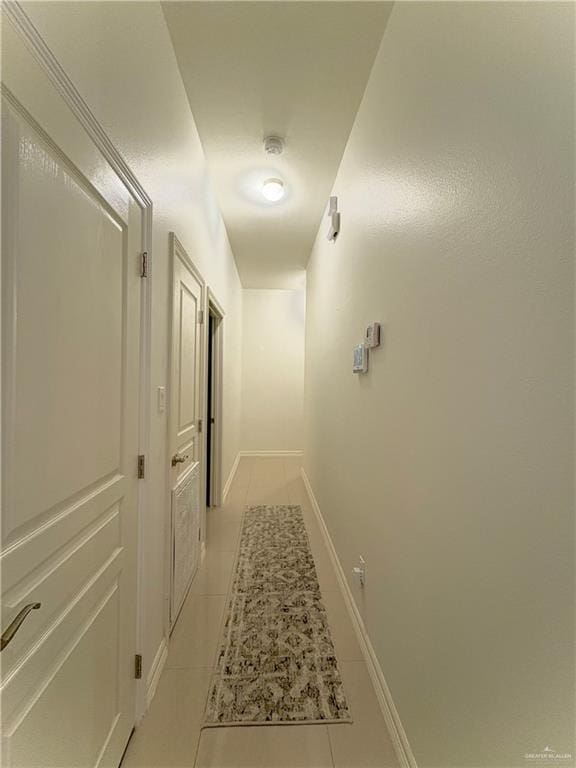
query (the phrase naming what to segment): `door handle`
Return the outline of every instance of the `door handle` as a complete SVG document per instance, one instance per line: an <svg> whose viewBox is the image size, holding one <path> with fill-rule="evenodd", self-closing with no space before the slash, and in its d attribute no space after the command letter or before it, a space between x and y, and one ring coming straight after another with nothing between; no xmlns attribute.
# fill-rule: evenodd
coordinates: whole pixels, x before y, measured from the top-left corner
<svg viewBox="0 0 576 768"><path fill-rule="evenodd" d="M187 455L181 455L177 453L172 457L171 463L173 467L180 463L184 463L189 457L188 453Z"/></svg>
<svg viewBox="0 0 576 768"><path fill-rule="evenodd" d="M41 603L37 602L35 603L31 603L25 606L18 614L2 634L0 641L0 652L4 650L9 644L30 612L38 609L41 607Z"/></svg>

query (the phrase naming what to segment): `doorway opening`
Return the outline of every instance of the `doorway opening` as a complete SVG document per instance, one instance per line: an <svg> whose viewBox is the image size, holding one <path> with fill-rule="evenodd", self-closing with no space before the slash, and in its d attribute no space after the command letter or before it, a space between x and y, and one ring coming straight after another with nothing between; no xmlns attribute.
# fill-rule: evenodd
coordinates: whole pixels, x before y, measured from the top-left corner
<svg viewBox="0 0 576 768"><path fill-rule="evenodd" d="M221 504L222 485L221 470L222 436L222 393L223 335L223 325L224 313L214 296L209 294L208 302L207 343L207 363L206 398L207 408L206 419L207 423L206 468L206 508L215 507Z"/></svg>

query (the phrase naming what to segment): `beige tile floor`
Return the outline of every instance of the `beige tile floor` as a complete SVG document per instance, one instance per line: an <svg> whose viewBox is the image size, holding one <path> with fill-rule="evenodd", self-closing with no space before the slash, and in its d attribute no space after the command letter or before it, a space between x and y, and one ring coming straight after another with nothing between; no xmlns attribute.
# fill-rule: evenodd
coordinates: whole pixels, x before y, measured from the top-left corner
<svg viewBox="0 0 576 768"><path fill-rule="evenodd" d="M121 768L392 768L398 765L337 580L301 479L298 459L242 458L225 505L220 508L208 510L207 551L172 635L167 662L149 712L133 736ZM240 727L201 729L204 708L216 654L244 505L256 503L299 503L303 510L346 694L354 721L350 724Z"/></svg>

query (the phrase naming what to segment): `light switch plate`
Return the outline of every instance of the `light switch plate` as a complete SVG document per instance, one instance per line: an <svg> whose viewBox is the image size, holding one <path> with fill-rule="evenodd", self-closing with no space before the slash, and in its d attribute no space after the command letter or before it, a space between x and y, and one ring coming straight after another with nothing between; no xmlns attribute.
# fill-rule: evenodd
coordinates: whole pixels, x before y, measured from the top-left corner
<svg viewBox="0 0 576 768"><path fill-rule="evenodd" d="M157 392L157 405L159 413L163 413L166 408L166 390L164 386L159 386Z"/></svg>
<svg viewBox="0 0 576 768"><path fill-rule="evenodd" d="M364 344L360 344L354 348L353 373L366 373L368 369L368 351Z"/></svg>

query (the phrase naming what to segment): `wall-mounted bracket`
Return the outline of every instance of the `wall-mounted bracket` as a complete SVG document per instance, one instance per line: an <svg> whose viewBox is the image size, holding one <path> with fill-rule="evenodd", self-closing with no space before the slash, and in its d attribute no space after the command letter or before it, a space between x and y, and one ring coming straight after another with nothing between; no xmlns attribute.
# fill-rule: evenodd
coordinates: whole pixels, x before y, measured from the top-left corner
<svg viewBox="0 0 576 768"><path fill-rule="evenodd" d="M331 196L329 206L328 215L330 218L330 227L327 235L328 241L335 241L340 231L340 214L338 210L338 200L337 196Z"/></svg>

